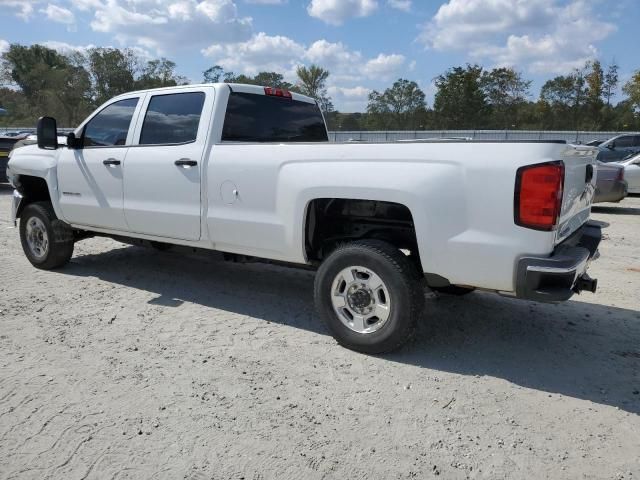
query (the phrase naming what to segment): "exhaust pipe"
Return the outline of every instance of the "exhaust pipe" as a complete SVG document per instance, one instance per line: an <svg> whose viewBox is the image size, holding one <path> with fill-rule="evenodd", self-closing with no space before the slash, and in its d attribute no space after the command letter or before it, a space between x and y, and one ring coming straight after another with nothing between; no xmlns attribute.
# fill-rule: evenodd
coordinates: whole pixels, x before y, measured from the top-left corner
<svg viewBox="0 0 640 480"><path fill-rule="evenodd" d="M590 292L595 293L597 289L597 279L591 278L588 274L584 273L577 280L573 289L578 293L585 290Z"/></svg>

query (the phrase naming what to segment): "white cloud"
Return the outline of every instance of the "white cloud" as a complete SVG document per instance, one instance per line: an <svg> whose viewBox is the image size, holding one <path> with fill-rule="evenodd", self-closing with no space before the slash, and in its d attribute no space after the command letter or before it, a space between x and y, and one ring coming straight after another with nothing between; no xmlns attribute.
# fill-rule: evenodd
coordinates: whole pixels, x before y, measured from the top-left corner
<svg viewBox="0 0 640 480"><path fill-rule="evenodd" d="M450 0L441 6L435 16L425 27L420 39L429 48L442 51L465 51L472 59L479 61L488 60L499 66L513 66L526 69L535 73L564 73L592 58L597 54L596 43L607 37L615 28L612 24L599 20L588 1L582 0L571 0L567 3L559 0Z"/></svg>
<svg viewBox="0 0 640 480"><path fill-rule="evenodd" d="M75 16L73 12L65 8L52 4L48 4L46 8L39 11L45 14L49 20L54 22L61 23L69 25L73 25L75 22Z"/></svg>
<svg viewBox="0 0 640 480"><path fill-rule="evenodd" d="M270 5L281 5L285 4L289 1L287 0L245 0L245 3L253 4Z"/></svg>
<svg viewBox="0 0 640 480"><path fill-rule="evenodd" d="M63 54L68 54L76 52L84 53L88 50L96 46L92 44L84 45L73 45L65 42L55 41L46 41L41 44L49 48L57 51Z"/></svg>
<svg viewBox="0 0 640 480"><path fill-rule="evenodd" d="M377 57L366 62L364 66L363 70L369 77L376 78L386 78L401 68L405 61L405 57L403 55L395 54L388 55L380 54Z"/></svg>
<svg viewBox="0 0 640 480"><path fill-rule="evenodd" d="M347 19L357 17L365 17L371 14L377 9L378 5L376 0L312 0L307 9L309 15L332 25L342 25Z"/></svg>
<svg viewBox="0 0 640 480"><path fill-rule="evenodd" d="M34 7L40 0L0 0L0 8L14 10L16 15L26 21L29 19L34 11Z"/></svg>
<svg viewBox="0 0 640 480"><path fill-rule="evenodd" d="M215 62L227 70L254 76L261 71L277 71L290 76L299 60L304 54L306 48L287 37L281 36L269 36L262 32L245 42L213 45L203 50L204 55L215 59Z"/></svg>
<svg viewBox="0 0 640 480"><path fill-rule="evenodd" d="M223 42L230 43L244 41L252 36L252 19L248 17L239 17L235 3L231 0L107 0L96 5L95 0L80 0L80 8L88 9L95 8L94 17L90 24L94 31L110 33L122 44L135 43L145 48L155 50L159 53L192 47L202 47L211 42Z"/></svg>
<svg viewBox="0 0 640 480"><path fill-rule="evenodd" d="M0 39L0 54L3 53L9 49L10 45L11 44L7 41L3 39Z"/></svg>
<svg viewBox="0 0 640 480"><path fill-rule="evenodd" d="M331 82L355 82L365 79L389 79L401 69L405 62L405 56L397 54L381 54L371 59L364 58L361 52L350 50L342 43L333 43L323 39L315 42L307 47L285 36L270 36L264 33L260 33L245 42L215 44L203 50L202 53L227 70L252 75L262 71L279 71L294 80L296 66L302 64L317 64L331 71Z"/></svg>
<svg viewBox="0 0 640 480"><path fill-rule="evenodd" d="M333 103L340 106L340 111L347 112L364 111L368 102L368 96L372 89L363 86L349 87L344 87L332 86L327 89L329 94L333 101Z"/></svg>
<svg viewBox="0 0 640 480"><path fill-rule="evenodd" d="M412 2L411 0L387 0L387 4L392 8L394 8L405 12L409 12L411 10Z"/></svg>

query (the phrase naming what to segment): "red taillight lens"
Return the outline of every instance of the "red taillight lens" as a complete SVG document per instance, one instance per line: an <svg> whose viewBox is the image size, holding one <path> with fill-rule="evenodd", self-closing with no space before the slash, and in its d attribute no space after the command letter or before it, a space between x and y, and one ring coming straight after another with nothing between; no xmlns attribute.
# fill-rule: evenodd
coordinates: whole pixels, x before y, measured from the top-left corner
<svg viewBox="0 0 640 480"><path fill-rule="evenodd" d="M264 87L265 95L281 97L289 99L292 99L292 94L288 90L280 89L280 88Z"/></svg>
<svg viewBox="0 0 640 480"><path fill-rule="evenodd" d="M624 168L620 168L618 171L617 176L617 180L619 181L623 181L624 179Z"/></svg>
<svg viewBox="0 0 640 480"><path fill-rule="evenodd" d="M564 174L564 165L561 161L523 167L517 170L515 197L515 223L526 228L549 231L556 228L561 209L563 192Z"/></svg>

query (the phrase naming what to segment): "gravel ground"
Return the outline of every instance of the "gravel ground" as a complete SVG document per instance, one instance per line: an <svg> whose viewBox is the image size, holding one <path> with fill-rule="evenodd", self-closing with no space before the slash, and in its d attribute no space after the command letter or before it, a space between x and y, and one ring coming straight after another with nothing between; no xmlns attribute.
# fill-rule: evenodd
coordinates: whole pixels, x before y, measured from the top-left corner
<svg viewBox="0 0 640 480"><path fill-rule="evenodd" d="M312 304L313 273L257 264L242 265L133 247L106 239L90 239L77 244L73 262L57 272L34 270L22 254L17 231L7 222L10 190L0 189L0 411L0 478L48 479L176 479L467 478L640 479L640 198L628 198L622 204L595 208L594 218L609 223L599 259L589 272L600 281L598 295L584 294L558 306L512 300L488 293L474 293L462 299L428 294L425 316L415 341L398 353L381 357L360 355L339 347L319 322Z"/></svg>

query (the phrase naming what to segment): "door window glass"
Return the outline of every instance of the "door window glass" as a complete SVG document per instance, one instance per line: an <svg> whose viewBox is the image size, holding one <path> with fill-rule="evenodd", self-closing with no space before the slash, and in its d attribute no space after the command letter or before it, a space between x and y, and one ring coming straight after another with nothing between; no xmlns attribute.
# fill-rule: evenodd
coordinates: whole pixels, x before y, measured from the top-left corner
<svg viewBox="0 0 640 480"><path fill-rule="evenodd" d="M113 103L94 116L85 127L83 137L83 145L86 147L95 147L120 146L125 145L127 136L133 115L138 102L138 98L130 98Z"/></svg>
<svg viewBox="0 0 640 480"><path fill-rule="evenodd" d="M195 141L206 94L202 92L185 93L162 95L156 95L151 98L143 124L139 144L144 145L173 144L186 143Z"/></svg>
<svg viewBox="0 0 640 480"><path fill-rule="evenodd" d="M632 147L634 138L633 136L624 136L617 138L615 141L615 148L625 148Z"/></svg>

